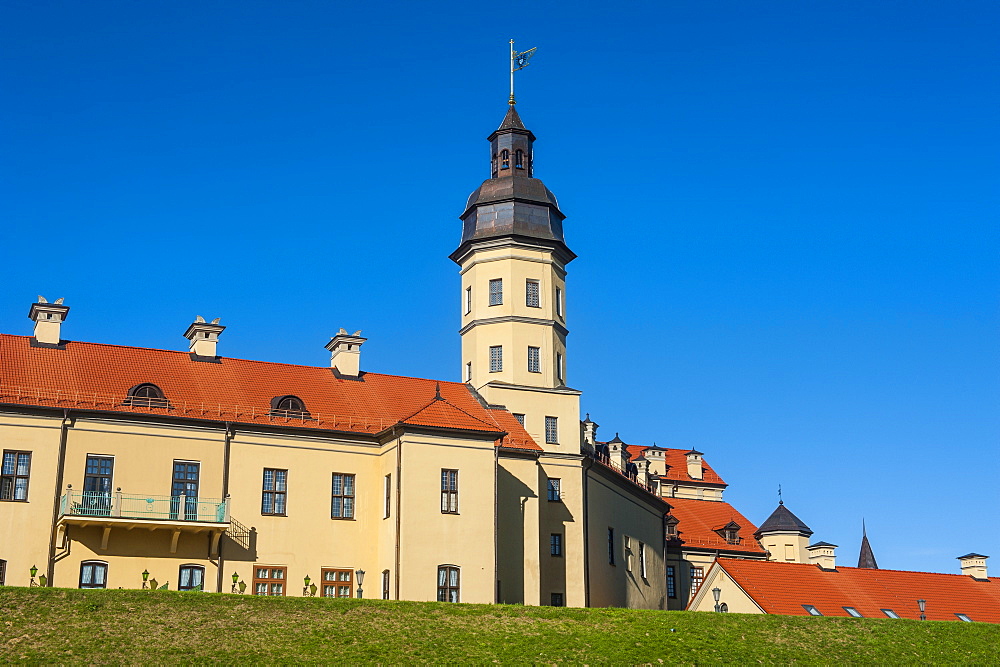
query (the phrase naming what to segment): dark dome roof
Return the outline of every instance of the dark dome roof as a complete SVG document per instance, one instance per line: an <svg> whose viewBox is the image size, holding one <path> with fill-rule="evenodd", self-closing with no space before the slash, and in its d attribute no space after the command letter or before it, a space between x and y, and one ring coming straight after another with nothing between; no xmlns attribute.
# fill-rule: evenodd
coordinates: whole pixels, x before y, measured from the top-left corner
<svg viewBox="0 0 1000 667"><path fill-rule="evenodd" d="M765 533L782 532L797 532L809 536L813 534L810 528L782 504L778 506L759 528L754 535L758 537Z"/></svg>
<svg viewBox="0 0 1000 667"><path fill-rule="evenodd" d="M549 205L558 210L558 202L555 196L544 184L541 180L533 178L491 178L483 182L481 186L472 192L467 202L466 211L477 205L517 199L521 201Z"/></svg>

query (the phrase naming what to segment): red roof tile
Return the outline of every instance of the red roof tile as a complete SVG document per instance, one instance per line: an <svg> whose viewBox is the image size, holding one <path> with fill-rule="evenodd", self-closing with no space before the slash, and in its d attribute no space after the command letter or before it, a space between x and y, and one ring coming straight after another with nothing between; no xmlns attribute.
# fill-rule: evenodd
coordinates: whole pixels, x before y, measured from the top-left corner
<svg viewBox="0 0 1000 667"><path fill-rule="evenodd" d="M841 567L834 571L824 571L815 565L720 558L718 563L766 613L788 615L808 615L802 604L814 605L825 616L849 616L844 607L855 607L864 617L887 618L882 609L890 609L903 618L918 619L920 615L917 599L925 599L927 620L959 620L954 614L966 614L975 622L1000 623L1000 577L978 582L968 575Z"/></svg>
<svg viewBox="0 0 1000 667"><path fill-rule="evenodd" d="M364 372L361 380L336 377L330 368L273 363L222 357L219 363L192 361L189 354L183 352L69 341L63 350L31 347L31 337L0 334L0 402L122 412L148 413L179 417L312 428L374 434L402 421L413 424L500 433L507 430L513 447L541 449L521 427L511 431L494 416L501 411L486 409L465 384ZM162 389L170 408L124 406L122 402L131 387L148 382ZM287 395L295 395L305 403L309 419L270 416L272 398ZM446 408L432 405L438 386Z"/></svg>
<svg viewBox="0 0 1000 667"><path fill-rule="evenodd" d="M727 502L679 498L665 498L671 506L670 514L679 520L677 527L681 544L686 547L703 548L722 551L755 552L763 555L767 552L753 536L757 527ZM727 525L734 520L740 527L738 535L741 539L739 544L730 544L714 531Z"/></svg>
<svg viewBox="0 0 1000 667"><path fill-rule="evenodd" d="M726 485L723 480L703 458L703 478L698 480L689 476L687 468L687 450L644 446L638 445L626 445L627 452L632 460L642 456L646 450L655 449L664 452L664 459L667 466L666 479L673 481L694 482L702 482Z"/></svg>

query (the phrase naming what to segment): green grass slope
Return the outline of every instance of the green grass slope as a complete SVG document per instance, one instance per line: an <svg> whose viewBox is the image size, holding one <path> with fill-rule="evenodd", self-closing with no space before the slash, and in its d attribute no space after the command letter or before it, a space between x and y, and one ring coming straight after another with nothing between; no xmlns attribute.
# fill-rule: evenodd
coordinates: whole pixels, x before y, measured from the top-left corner
<svg viewBox="0 0 1000 667"><path fill-rule="evenodd" d="M0 662L65 663L321 662L378 663L447 662L685 664L770 662L811 664L858 663L991 664L1000 659L1000 625L877 619L823 618L602 609L585 609L304 598L263 598L233 595L123 590L97 591L0 587Z"/></svg>

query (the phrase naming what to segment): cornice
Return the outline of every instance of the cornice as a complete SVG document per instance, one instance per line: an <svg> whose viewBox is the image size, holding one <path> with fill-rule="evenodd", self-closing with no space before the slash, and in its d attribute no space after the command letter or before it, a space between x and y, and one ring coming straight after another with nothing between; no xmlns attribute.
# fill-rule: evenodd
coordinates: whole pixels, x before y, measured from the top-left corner
<svg viewBox="0 0 1000 667"><path fill-rule="evenodd" d="M564 336L568 335L569 331L565 326L554 320L511 315L488 318L483 318L474 320L465 325L459 330L459 334L463 335L477 326L504 323L519 323L532 324L554 328L557 332Z"/></svg>

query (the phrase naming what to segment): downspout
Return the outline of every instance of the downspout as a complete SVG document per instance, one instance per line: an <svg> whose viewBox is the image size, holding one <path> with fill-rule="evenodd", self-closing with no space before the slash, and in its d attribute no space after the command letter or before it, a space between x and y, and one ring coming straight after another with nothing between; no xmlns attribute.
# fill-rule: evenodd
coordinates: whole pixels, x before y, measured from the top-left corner
<svg viewBox="0 0 1000 667"><path fill-rule="evenodd" d="M590 607L591 592L590 589L589 554L589 521L588 512L589 508L588 495L588 485L589 477L588 473L593 463L592 459L586 456L583 471L583 543L584 565L585 607Z"/></svg>
<svg viewBox="0 0 1000 667"><path fill-rule="evenodd" d="M400 588L401 538L400 534L401 524L401 514L402 450L403 441L401 435L397 430L395 434L397 438L396 486L395 558L394 587L396 600L400 600Z"/></svg>
<svg viewBox="0 0 1000 667"><path fill-rule="evenodd" d="M61 493L63 486L68 433L68 429L70 422L69 410L64 408L60 431L60 436L56 478L54 491L52 515L48 553L48 560L46 572L48 586L54 586L53 582L55 558L55 540L57 532L57 522L59 517Z"/></svg>
<svg viewBox="0 0 1000 667"><path fill-rule="evenodd" d="M224 443L224 454L222 488L222 496L228 504L232 500L228 497L229 493L230 461L231 443L233 431L231 422L225 422ZM220 538L218 548L217 587L217 592L223 593L224 567L224 559L223 555L224 545L224 541ZM231 506L228 508L231 517Z"/></svg>
<svg viewBox="0 0 1000 667"><path fill-rule="evenodd" d="M495 447L494 482L494 526L493 537L494 547L494 589L495 603L500 604L499 560L498 547L499 542L498 537L499 522L498 515L499 500L498 495L499 460L500 444L498 443Z"/></svg>

